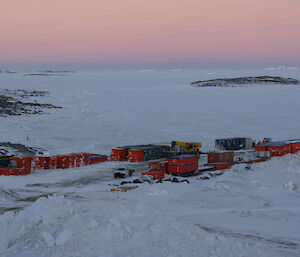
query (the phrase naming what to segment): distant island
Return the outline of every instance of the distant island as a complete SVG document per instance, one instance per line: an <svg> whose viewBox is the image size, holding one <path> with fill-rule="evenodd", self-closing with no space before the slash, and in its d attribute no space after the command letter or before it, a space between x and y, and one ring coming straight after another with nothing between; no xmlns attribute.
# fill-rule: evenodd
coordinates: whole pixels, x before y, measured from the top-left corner
<svg viewBox="0 0 300 257"><path fill-rule="evenodd" d="M274 84L295 85L299 85L300 81L296 79L291 78L287 78L270 76L257 76L255 77L249 77L227 78L221 78L209 80L192 82L191 85L198 87L229 87L235 85L257 84Z"/></svg>

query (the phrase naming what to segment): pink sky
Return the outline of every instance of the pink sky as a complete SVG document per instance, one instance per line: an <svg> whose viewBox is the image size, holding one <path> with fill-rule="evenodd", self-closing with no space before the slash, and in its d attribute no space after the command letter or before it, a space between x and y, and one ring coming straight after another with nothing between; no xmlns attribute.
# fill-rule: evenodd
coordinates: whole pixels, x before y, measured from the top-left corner
<svg viewBox="0 0 300 257"><path fill-rule="evenodd" d="M0 0L0 63L11 62L196 62L216 61L240 62L281 61L300 62L300 0L139 0Z"/></svg>

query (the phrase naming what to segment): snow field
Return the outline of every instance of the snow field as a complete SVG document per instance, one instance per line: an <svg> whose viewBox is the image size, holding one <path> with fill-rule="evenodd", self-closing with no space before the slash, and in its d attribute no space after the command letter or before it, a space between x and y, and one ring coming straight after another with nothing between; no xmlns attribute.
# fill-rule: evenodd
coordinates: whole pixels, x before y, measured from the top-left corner
<svg viewBox="0 0 300 257"><path fill-rule="evenodd" d="M189 179L190 183L141 184L136 190L125 192L110 192L110 184L120 182L112 179L113 164L107 163L76 169L33 172L30 176L0 178L0 245L0 256L79 256L169 256L254 257L290 257L300 256L300 210L299 206L300 182L300 154L295 154L252 165L250 170L246 170L244 165L236 165L221 176L201 181L194 178ZM8 141L46 148L50 154L77 152L109 153L111 148L120 145L183 140L202 141L205 150L213 148L215 137L249 136L259 139L268 136L277 139L299 138L300 87L264 86L229 88L193 88L187 84L195 80L219 77L229 77L253 75L267 75L265 70L247 71L235 71L129 72L80 72L66 77L26 78L20 75L0 75L0 81L4 87L49 90L51 96L38 99L42 102L63 106L63 110L52 110L48 115L1 118L0 141ZM268 70L269 75L300 78L299 70ZM13 211L5 211L9 208L18 208Z"/></svg>

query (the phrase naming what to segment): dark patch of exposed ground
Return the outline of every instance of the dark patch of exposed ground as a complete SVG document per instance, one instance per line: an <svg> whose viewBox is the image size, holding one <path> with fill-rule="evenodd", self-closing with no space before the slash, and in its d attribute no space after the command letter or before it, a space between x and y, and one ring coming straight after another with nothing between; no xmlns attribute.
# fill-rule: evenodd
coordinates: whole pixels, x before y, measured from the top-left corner
<svg viewBox="0 0 300 257"><path fill-rule="evenodd" d="M26 90L16 90L0 89L0 116L4 117L14 115L38 114L43 114L45 109L52 109L63 108L61 107L50 104L42 104L37 102L36 98L46 96L50 93L48 91ZM34 98L34 102L28 101Z"/></svg>
<svg viewBox="0 0 300 257"><path fill-rule="evenodd" d="M300 85L300 81L296 79L291 78L287 78L272 76L257 76L255 77L249 77L227 78L222 78L209 80L192 82L191 85L198 87L227 87L235 85L257 84L272 84L293 85Z"/></svg>

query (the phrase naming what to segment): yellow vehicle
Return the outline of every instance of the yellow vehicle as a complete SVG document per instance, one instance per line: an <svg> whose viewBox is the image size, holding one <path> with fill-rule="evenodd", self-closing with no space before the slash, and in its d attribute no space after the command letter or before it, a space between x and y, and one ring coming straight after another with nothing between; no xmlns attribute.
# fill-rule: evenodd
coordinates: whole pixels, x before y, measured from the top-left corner
<svg viewBox="0 0 300 257"><path fill-rule="evenodd" d="M202 144L203 143L197 142L188 142L172 141L172 148L180 153L190 153L197 154L199 156L200 153L199 148L201 148Z"/></svg>

